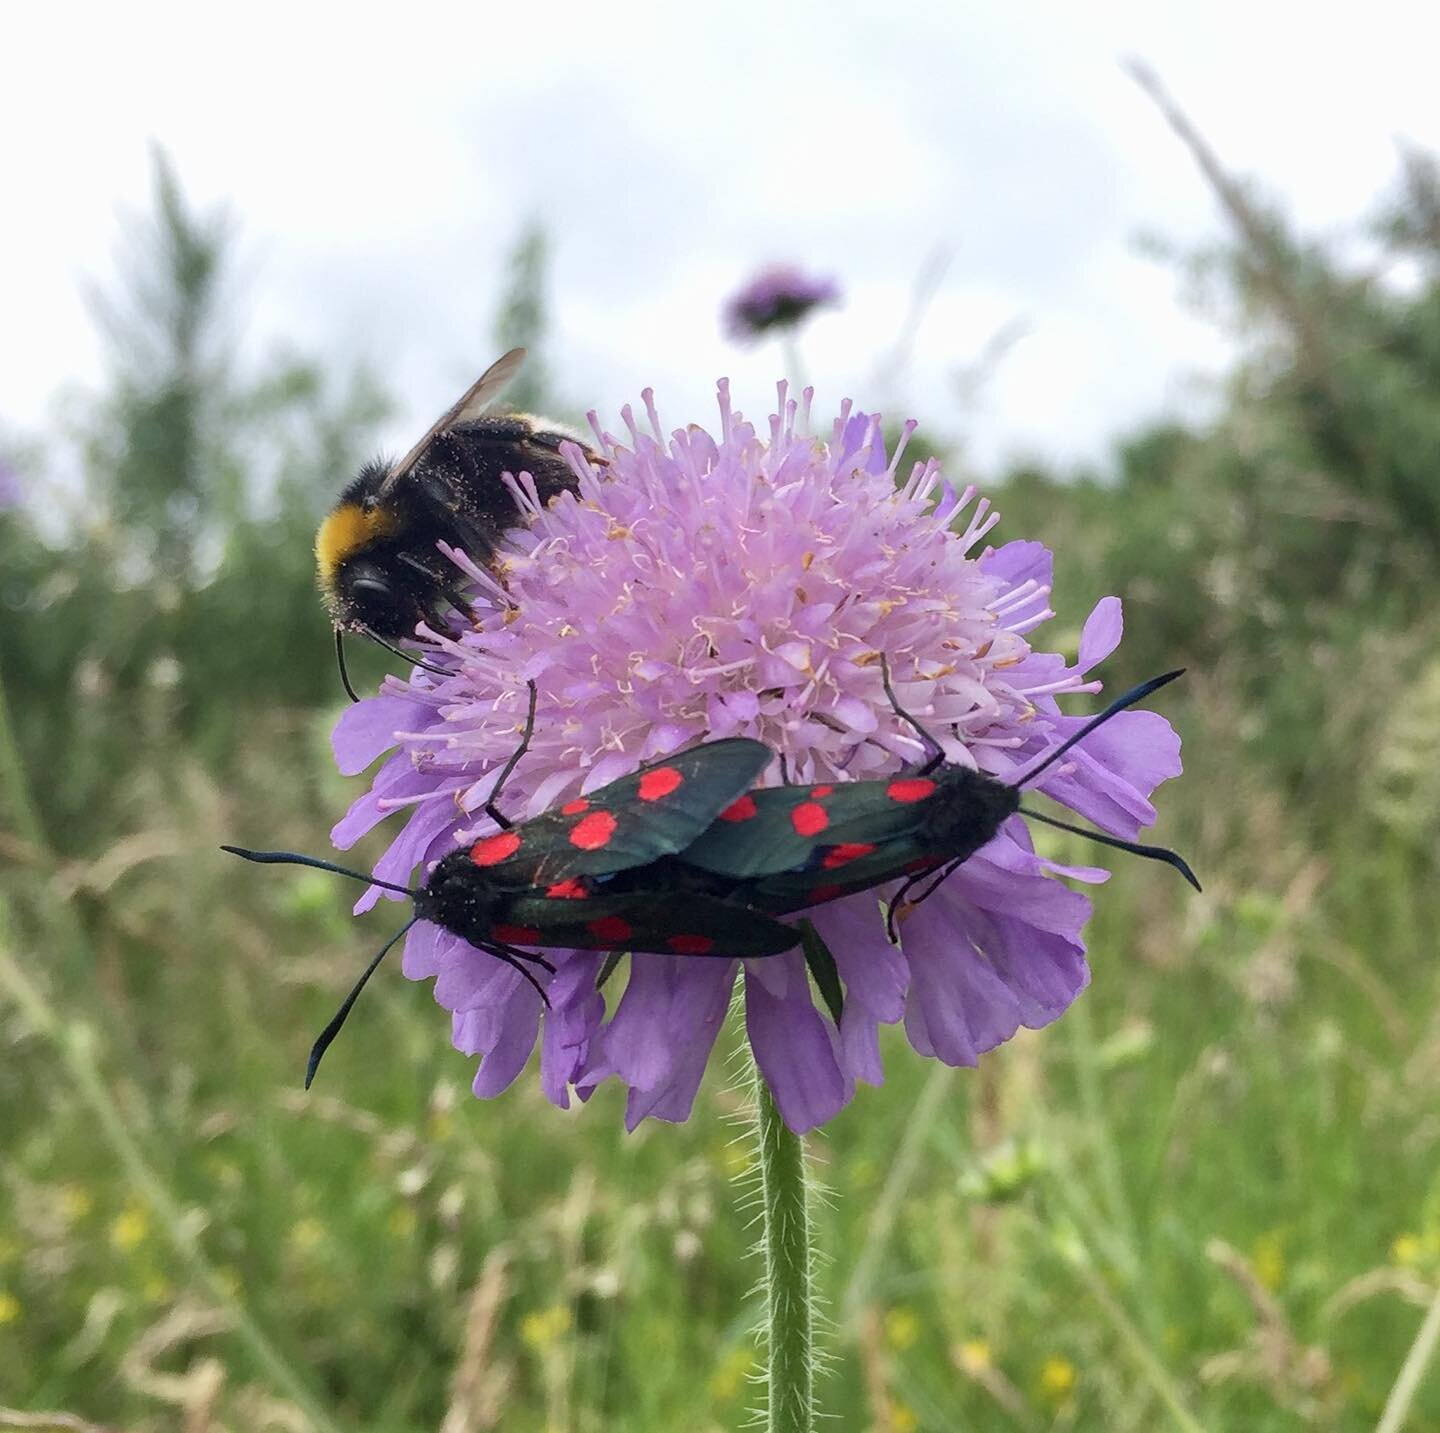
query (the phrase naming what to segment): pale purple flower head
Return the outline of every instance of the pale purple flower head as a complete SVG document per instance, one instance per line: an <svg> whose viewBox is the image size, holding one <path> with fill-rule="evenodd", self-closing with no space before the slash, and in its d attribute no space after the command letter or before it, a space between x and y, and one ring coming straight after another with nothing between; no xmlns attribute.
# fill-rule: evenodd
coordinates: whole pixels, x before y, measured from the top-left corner
<svg viewBox="0 0 1440 1433"><path fill-rule="evenodd" d="M23 505L25 498L24 486L18 470L6 459L0 456L0 511L19 507Z"/></svg>
<svg viewBox="0 0 1440 1433"><path fill-rule="evenodd" d="M1050 612L1051 553L1035 542L984 545L997 519L971 489L954 493L933 461L900 474L904 440L887 455L879 421L844 404L829 431L812 437L808 404L780 399L780 411L760 433L733 410L722 382L716 435L694 426L666 434L646 392L647 432L626 408L624 436L596 431L600 468L570 450L581 487L542 510L526 481L515 487L521 517L502 562L503 589L476 568L474 627L438 637L427 655L454 674L415 673L345 712L334 735L339 766L352 775L391 752L333 835L343 849L395 811L409 814L374 874L401 883L426 877L429 863L492 827L480 808L517 743L531 680L540 693L535 738L502 797L515 820L618 778L649 759L713 738L746 734L783 754L789 779L843 781L895 772L924 753L882 691L881 653L907 706L942 740L948 758L1006 778L1080 726L1082 717L1061 715L1057 696L1099 690L1087 674L1121 639L1120 601L1105 597L1085 621L1075 662L1030 644ZM1090 901L1061 880L1103 882L1104 869L1057 867L1037 854L1018 816L902 923L903 950L888 943L876 892L861 893L811 913L834 954L846 995L839 1027L816 1001L799 952L746 963L640 954L599 993L597 953L550 951L549 1009L515 971L435 926L421 923L408 936L403 968L412 979L432 977L461 1051L482 1056L474 1091L495 1096L524 1070L538 1039L543 1092L561 1107L612 1077L628 1086L627 1122L686 1119L741 971L746 1034L790 1128L803 1132L828 1120L854 1096L857 1082L880 1083L879 1026L901 1021L915 1050L956 1066L1061 1014L1089 980L1082 937ZM1113 719L1044 776L1038 787L1107 831L1129 839L1154 820L1150 792L1180 769L1177 737L1160 715L1132 710Z"/></svg>
<svg viewBox="0 0 1440 1433"><path fill-rule="evenodd" d="M776 328L789 328L798 325L816 306L836 304L840 298L839 284L833 279L810 274L792 265L775 264L760 270L726 302L723 315L727 335L738 343L751 341Z"/></svg>

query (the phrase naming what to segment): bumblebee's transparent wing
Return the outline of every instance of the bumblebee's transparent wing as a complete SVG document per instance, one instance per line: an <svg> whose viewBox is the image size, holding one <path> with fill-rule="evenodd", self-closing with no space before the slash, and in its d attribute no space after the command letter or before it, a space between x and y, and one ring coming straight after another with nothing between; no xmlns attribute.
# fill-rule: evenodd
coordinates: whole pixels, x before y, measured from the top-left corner
<svg viewBox="0 0 1440 1433"><path fill-rule="evenodd" d="M383 499L416 464L437 435L463 423L474 420L496 401L518 372L526 357L525 348L515 348L505 354L488 368L457 402L438 419L390 472L382 483L378 497Z"/></svg>

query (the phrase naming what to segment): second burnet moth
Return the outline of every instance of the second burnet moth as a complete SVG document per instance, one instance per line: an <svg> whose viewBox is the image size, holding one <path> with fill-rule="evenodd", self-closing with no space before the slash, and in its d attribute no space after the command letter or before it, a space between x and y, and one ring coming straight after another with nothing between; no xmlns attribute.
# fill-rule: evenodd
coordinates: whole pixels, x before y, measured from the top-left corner
<svg viewBox="0 0 1440 1433"><path fill-rule="evenodd" d="M600 461L581 438L548 420L524 413L487 413L522 366L526 351L517 347L498 359L429 429L397 464L374 459L347 485L315 535L318 582L335 631L337 653L348 693L355 697L344 674L342 634L364 634L393 651L395 642L415 636L417 624L442 625L447 609L464 598L465 575L436 545L442 540L482 566L491 561L503 532L518 525L518 511L503 474L530 473L542 504L577 486L577 477L560 449L574 442L592 463Z"/></svg>
<svg viewBox="0 0 1440 1433"><path fill-rule="evenodd" d="M956 868L997 835L1005 821L1016 814L1173 867L1198 891L1200 884L1184 859L1167 848L1123 840L1021 806L1021 792L1098 727L1183 674L1179 669L1142 683L1121 696L1010 783L945 760L938 743L897 701L882 658L883 685L897 714L918 732L934 753L918 768L879 780L785 785L751 790L722 811L713 825L679 855L683 865L734 882L730 888L750 906L775 914L788 914L901 878L906 883L890 903L890 932L914 885L929 881L922 900Z"/></svg>
<svg viewBox="0 0 1440 1433"><path fill-rule="evenodd" d="M287 851L259 851L228 845L221 849L256 863L312 866L407 895L414 901L414 916L372 960L312 1049L306 1085L368 980L390 949L418 921L431 921L518 970L546 998L533 968L554 972L549 961L522 946L752 959L777 954L798 944L802 933L738 901L666 877L665 860L686 848L758 778L773 756L764 744L744 738L728 738L701 745L651 763L585 796L577 797L524 822L511 822L495 805L533 735L537 693L531 683L528 718L521 743L501 771L484 809L499 829L443 857L422 888L399 886L329 862Z"/></svg>

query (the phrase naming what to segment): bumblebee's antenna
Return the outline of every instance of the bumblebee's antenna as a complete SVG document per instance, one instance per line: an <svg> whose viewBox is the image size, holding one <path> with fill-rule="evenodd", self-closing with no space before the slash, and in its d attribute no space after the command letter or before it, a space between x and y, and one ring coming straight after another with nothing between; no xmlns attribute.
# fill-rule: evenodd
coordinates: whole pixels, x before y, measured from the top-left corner
<svg viewBox="0 0 1440 1433"><path fill-rule="evenodd" d="M1048 754L1041 763L1012 784L1017 787L1029 784L1060 759L1075 745L1114 716L1143 700L1153 692L1183 675L1185 669L1176 669L1142 683L1125 693L1084 724L1081 729Z"/></svg>
<svg viewBox="0 0 1440 1433"><path fill-rule="evenodd" d="M399 930L391 937L367 966L348 994L335 1014L316 1040L309 1055L304 1083L306 1090L310 1088L322 1057L338 1034L364 987L389 951L422 917L417 913Z"/></svg>
<svg viewBox="0 0 1440 1433"><path fill-rule="evenodd" d="M360 698L355 691L348 676L343 646L343 629L337 625L334 630L337 664L343 687L352 702L358 703Z"/></svg>

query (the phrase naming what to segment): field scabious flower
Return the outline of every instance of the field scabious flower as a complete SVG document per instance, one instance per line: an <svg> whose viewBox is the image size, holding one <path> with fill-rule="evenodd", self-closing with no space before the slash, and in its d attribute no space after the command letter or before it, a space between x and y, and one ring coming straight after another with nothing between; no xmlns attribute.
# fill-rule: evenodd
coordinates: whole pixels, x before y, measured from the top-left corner
<svg viewBox="0 0 1440 1433"><path fill-rule="evenodd" d="M726 302L723 316L727 336L738 342L754 341L774 329L795 327L816 307L835 304L840 300L839 284L833 279L810 274L795 266L777 264L761 269Z"/></svg>
<svg viewBox="0 0 1440 1433"><path fill-rule="evenodd" d="M521 820L683 747L731 734L758 738L780 755L765 780L842 781L887 775L924 754L884 694L879 656L886 657L900 700L941 740L947 759L1011 777L1082 724L1058 710L1058 695L1099 690L1086 675L1121 639L1120 601L1103 598L1084 625L1076 663L1031 646L1031 635L1049 616L1051 554L1036 542L982 545L998 518L971 488L955 493L933 460L901 475L905 433L888 453L879 420L844 405L825 437L811 436L809 401L786 401L761 433L732 410L722 382L716 435L695 426L666 435L647 391L645 427L626 408L621 438L596 429L597 470L572 449L580 490L542 509L523 480L514 489L527 525L512 534L500 568L504 586L468 563L477 596L470 626L434 637L426 656L450 675L418 670L344 713L334 735L338 764L351 775L392 751L332 836L346 848L396 810L410 815L374 873L398 883L491 826L481 808L522 729L529 680L540 692L534 742L507 784L502 804ZM1054 874L1097 883L1105 870L1056 866L1035 852L1022 819L1014 818L902 923L902 949L889 944L875 892L842 899L811 914L835 956L846 998L838 1026L817 1007L800 953L746 962L743 996L747 1037L787 1125L801 1133L833 1117L863 1082L880 1083L879 1025L902 1022L917 1052L966 1066L1023 1026L1040 1027L1062 1014L1089 979L1081 931L1091 906ZM595 990L600 954L550 951L549 1009L514 970L424 922L409 933L403 967L410 978L432 978L460 1050L482 1056L474 1091L495 1096L521 1073L539 1040L541 1088L559 1106L614 1077L628 1086L627 1122L686 1119L730 1002L740 962L634 955L622 996ZM1179 769L1178 739L1160 715L1132 710L1115 718L1042 778L1038 788L1105 830L1129 839L1155 818L1149 793Z"/></svg>

